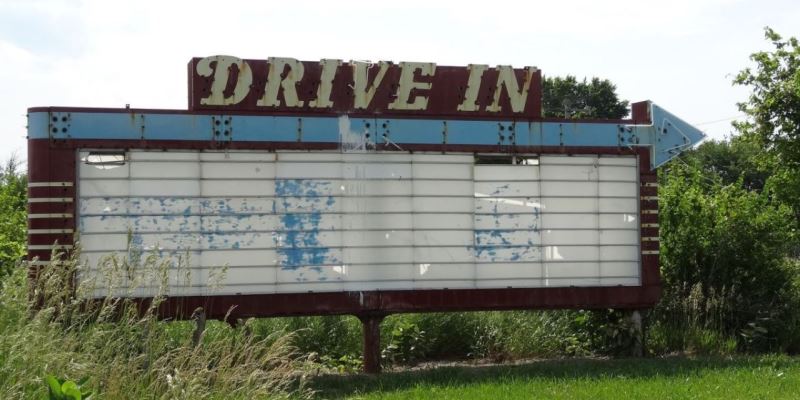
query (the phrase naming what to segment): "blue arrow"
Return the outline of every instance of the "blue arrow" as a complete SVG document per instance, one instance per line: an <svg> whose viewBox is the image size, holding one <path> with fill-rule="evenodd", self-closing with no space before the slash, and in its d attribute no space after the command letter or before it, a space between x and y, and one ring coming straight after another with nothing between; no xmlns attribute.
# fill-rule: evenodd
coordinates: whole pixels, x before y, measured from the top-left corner
<svg viewBox="0 0 800 400"><path fill-rule="evenodd" d="M126 140L258 141L306 143L351 143L368 149L377 142L402 149L405 144L497 145L506 146L611 147L649 146L651 150L651 167L656 168L702 140L705 134L658 106L648 102L651 125L622 124L618 121L577 122L568 120L554 122L501 120L489 121L481 120L392 118L300 115L296 116L193 114L181 111L71 109L60 108L33 109L29 112L28 135L30 139L93 139Z"/></svg>

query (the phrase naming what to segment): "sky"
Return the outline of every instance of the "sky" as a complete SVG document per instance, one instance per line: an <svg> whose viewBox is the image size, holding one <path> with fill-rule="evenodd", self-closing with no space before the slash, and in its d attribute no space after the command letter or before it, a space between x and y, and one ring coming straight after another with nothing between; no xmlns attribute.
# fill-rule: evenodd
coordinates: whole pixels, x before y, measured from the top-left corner
<svg viewBox="0 0 800 400"><path fill-rule="evenodd" d="M651 100L706 132L710 138L721 139L732 135L731 120L741 116L736 103L747 99L748 89L730 84L737 73L750 65L749 54L770 48L764 37L764 26L769 26L785 37L800 35L800 2L789 0L677 0L654 2L638 0L478 1L312 1L213 1L0 0L0 162L13 156L26 160L26 109L37 106L116 107L187 109L187 64L190 58L224 54L245 58L289 57L304 60L322 59L412 61L434 62L439 65L489 64L539 67L545 76L599 77L613 81L621 98L632 101Z"/></svg>

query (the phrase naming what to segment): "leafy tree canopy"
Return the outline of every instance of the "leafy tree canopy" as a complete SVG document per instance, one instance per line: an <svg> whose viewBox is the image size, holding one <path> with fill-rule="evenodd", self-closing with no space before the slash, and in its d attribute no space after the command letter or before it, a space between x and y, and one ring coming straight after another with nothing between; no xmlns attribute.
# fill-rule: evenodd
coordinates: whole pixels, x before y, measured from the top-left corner
<svg viewBox="0 0 800 400"><path fill-rule="evenodd" d="M618 99L616 91L616 86L608 80L595 77L589 81L585 78L579 82L576 77L569 75L563 78L559 77L546 77L543 81L543 117L619 119L624 118L628 113L628 101Z"/></svg>
<svg viewBox="0 0 800 400"><path fill-rule="evenodd" d="M793 168L800 168L800 43L793 37L785 40L771 28L765 28L765 37L774 46L772 50L753 53L750 58L755 63L755 67L743 69L734 80L735 85L745 86L751 89L751 93L747 101L738 104L740 110L750 118L746 121L734 123L741 133L752 136L770 151L777 154L782 165Z"/></svg>

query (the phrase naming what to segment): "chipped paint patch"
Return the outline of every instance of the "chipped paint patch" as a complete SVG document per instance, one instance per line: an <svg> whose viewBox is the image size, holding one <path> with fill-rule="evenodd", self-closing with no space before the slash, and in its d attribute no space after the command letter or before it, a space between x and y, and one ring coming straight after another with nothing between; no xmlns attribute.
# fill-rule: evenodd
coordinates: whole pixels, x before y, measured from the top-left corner
<svg viewBox="0 0 800 400"><path fill-rule="evenodd" d="M339 262L335 257L331 257L329 247L323 246L320 240L320 223L322 219L322 214L331 209L335 203L334 198L323 193L330 193L331 182L327 181L296 179L276 179L275 186L275 191L277 199L275 203L281 226L282 234L275 235L277 251L280 267L286 270L296 270L301 267L307 267L318 273L322 272L320 266L334 264ZM304 209L297 210L297 203L304 204ZM297 279L302 279L299 273Z"/></svg>

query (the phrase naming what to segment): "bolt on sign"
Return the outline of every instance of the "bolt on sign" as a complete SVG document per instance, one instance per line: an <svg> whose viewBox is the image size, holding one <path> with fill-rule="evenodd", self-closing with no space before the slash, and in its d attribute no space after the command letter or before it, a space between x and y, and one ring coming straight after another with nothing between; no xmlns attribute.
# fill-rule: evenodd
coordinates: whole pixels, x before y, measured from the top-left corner
<svg viewBox="0 0 800 400"><path fill-rule="evenodd" d="M80 234L80 280L95 279L101 284L85 297L123 296L148 304L155 295L167 294L159 310L165 317L186 318L200 306L211 319L297 315L354 314L365 323L365 369L378 371L377 326L383 315L404 312L554 308L607 308L638 309L652 306L659 299L657 181L654 169L702 139L703 133L651 102L633 103L631 119L575 122L541 118L541 74L536 68L476 65L446 68L430 63L348 62L333 60L305 62L292 59L244 60L227 55L193 59L189 64L189 110L175 110L38 107L29 109L29 253L32 275L50 260L53 248L71 250ZM118 281L104 280L114 259L132 265ZM162 260L166 279L145 273L139 266L151 259Z"/></svg>

